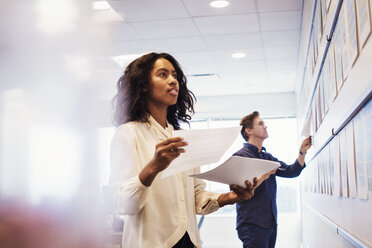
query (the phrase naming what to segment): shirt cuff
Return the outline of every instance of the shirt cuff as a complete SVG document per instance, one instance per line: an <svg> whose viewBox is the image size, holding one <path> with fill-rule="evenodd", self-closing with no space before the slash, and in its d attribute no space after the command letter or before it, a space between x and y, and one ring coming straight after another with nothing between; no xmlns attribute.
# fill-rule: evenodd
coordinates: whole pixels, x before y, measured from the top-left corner
<svg viewBox="0 0 372 248"><path fill-rule="evenodd" d="M149 187L150 186L146 186L140 181L139 176L139 174L138 174L135 179L134 182L135 185L138 186L138 190L140 191L144 191L148 189Z"/></svg>

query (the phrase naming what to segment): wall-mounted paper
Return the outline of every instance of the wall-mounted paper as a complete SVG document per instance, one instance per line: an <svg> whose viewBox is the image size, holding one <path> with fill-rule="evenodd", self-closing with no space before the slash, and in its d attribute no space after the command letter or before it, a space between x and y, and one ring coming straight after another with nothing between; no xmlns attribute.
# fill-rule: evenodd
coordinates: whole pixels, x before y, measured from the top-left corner
<svg viewBox="0 0 372 248"><path fill-rule="evenodd" d="M367 0L358 0L356 1L357 19L359 38L359 49L362 49L371 31L370 19L369 10L369 1Z"/></svg>
<svg viewBox="0 0 372 248"><path fill-rule="evenodd" d="M168 168L163 171L162 176L163 178L168 176L198 167L202 165L210 164L218 162L227 150L234 142L240 133L240 127L230 127L228 128L202 129L196 130L178 130L173 132L173 137L183 137L189 144L183 149L187 150L172 162Z"/></svg>
<svg viewBox="0 0 372 248"><path fill-rule="evenodd" d="M190 175L191 176L212 181L223 183L230 185L233 184L246 188L245 181L248 180L253 183L254 177L259 177L266 173L279 167L281 163L277 162L259 159L242 157L238 156L232 156L219 166L209 171L200 174Z"/></svg>

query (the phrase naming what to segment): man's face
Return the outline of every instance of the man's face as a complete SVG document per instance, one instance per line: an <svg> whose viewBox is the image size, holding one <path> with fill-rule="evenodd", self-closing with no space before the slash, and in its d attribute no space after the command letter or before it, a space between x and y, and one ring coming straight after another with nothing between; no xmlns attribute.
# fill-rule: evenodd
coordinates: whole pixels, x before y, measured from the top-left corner
<svg viewBox="0 0 372 248"><path fill-rule="evenodd" d="M247 127L246 132L248 132L249 137L255 137L263 140L269 137L268 136L267 128L264 121L259 117L256 117L253 122L253 128L248 128Z"/></svg>

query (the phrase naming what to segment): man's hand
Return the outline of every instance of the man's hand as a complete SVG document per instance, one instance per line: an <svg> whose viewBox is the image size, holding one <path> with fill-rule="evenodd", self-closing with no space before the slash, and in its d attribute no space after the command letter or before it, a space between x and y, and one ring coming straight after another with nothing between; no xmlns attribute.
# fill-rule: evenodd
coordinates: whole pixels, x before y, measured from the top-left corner
<svg viewBox="0 0 372 248"><path fill-rule="evenodd" d="M311 136L307 137L309 138L304 139L300 147L300 151L302 154L302 155L306 154L308 149L310 148L312 144L311 143Z"/></svg>
<svg viewBox="0 0 372 248"><path fill-rule="evenodd" d="M311 146L311 136L310 136L304 140L303 141L300 147L300 148L297 160L298 160L298 163L302 166L304 166L305 160L305 156L307 152L307 151Z"/></svg>

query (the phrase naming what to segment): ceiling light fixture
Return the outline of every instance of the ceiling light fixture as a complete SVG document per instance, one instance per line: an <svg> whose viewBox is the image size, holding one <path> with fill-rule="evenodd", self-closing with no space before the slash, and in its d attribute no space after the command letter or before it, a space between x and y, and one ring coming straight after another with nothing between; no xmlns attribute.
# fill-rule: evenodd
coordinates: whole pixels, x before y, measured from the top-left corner
<svg viewBox="0 0 372 248"><path fill-rule="evenodd" d="M233 53L231 56L231 57L236 59L243 58L247 55L246 54L241 52L235 52L237 53Z"/></svg>
<svg viewBox="0 0 372 248"><path fill-rule="evenodd" d="M106 1L96 1L92 3L92 8L95 10L110 10L111 8L110 4Z"/></svg>
<svg viewBox="0 0 372 248"><path fill-rule="evenodd" d="M215 8L221 8L225 7L229 5L229 1L223 0L217 0L210 2L210 6L214 7Z"/></svg>

